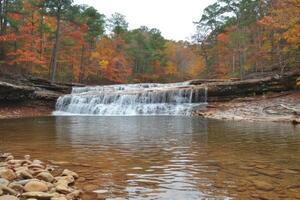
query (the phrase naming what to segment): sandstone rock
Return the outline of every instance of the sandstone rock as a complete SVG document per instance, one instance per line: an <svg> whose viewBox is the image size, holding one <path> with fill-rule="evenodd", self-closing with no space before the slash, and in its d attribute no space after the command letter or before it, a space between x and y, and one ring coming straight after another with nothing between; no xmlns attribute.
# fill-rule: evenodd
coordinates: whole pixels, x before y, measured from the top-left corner
<svg viewBox="0 0 300 200"><path fill-rule="evenodd" d="M14 158L14 156L10 155L6 157L6 161L13 160Z"/></svg>
<svg viewBox="0 0 300 200"><path fill-rule="evenodd" d="M33 163L29 160L22 160L21 165L21 166L25 166L30 165Z"/></svg>
<svg viewBox="0 0 300 200"><path fill-rule="evenodd" d="M48 191L48 186L44 183L40 181L32 181L28 182L24 187L24 190L27 192L44 192Z"/></svg>
<svg viewBox="0 0 300 200"><path fill-rule="evenodd" d="M24 191L22 190L24 190L22 185L15 182L13 182L9 184L8 187L12 189L21 193Z"/></svg>
<svg viewBox="0 0 300 200"><path fill-rule="evenodd" d="M66 184L68 185L74 183L75 180L74 180L73 176L62 176L58 177L55 177L55 178L57 182L61 182L61 184L64 182L68 183Z"/></svg>
<svg viewBox="0 0 300 200"><path fill-rule="evenodd" d="M11 195L3 195L5 196L0 196L0 200L18 200L20 199L16 197Z"/></svg>
<svg viewBox="0 0 300 200"><path fill-rule="evenodd" d="M10 165L21 165L22 160L18 160L12 159L13 160L9 160L6 162Z"/></svg>
<svg viewBox="0 0 300 200"><path fill-rule="evenodd" d="M45 164L41 161L36 159L35 160L34 159L32 163L35 164L41 165Z"/></svg>
<svg viewBox="0 0 300 200"><path fill-rule="evenodd" d="M44 169L44 166L40 164L34 163L32 163L32 164L28 166L28 168L34 170L39 170L37 169L41 170L39 169Z"/></svg>
<svg viewBox="0 0 300 200"><path fill-rule="evenodd" d="M273 185L267 182L260 180L252 180L253 183L256 188L256 189L264 191L270 191L274 190L274 189Z"/></svg>
<svg viewBox="0 0 300 200"><path fill-rule="evenodd" d="M17 192L14 190L6 186L0 185L0 190L4 191L2 192L6 194L17 195Z"/></svg>
<svg viewBox="0 0 300 200"><path fill-rule="evenodd" d="M17 179L17 177L13 170L5 168L6 169L0 169L0 178L2 178L6 179L10 181L14 180L16 177Z"/></svg>
<svg viewBox="0 0 300 200"><path fill-rule="evenodd" d="M10 183L9 182L7 179L1 178L0 178L0 185L2 185L6 186Z"/></svg>
<svg viewBox="0 0 300 200"><path fill-rule="evenodd" d="M0 154L0 156L1 159L6 159L7 157L13 155L10 153L4 153Z"/></svg>
<svg viewBox="0 0 300 200"><path fill-rule="evenodd" d="M79 178L78 174L74 172L67 169L66 169L62 172L62 176L71 176L75 178L75 179Z"/></svg>
<svg viewBox="0 0 300 200"><path fill-rule="evenodd" d="M22 197L27 198L34 198L40 200L48 200L49 198L49 200L55 195L43 192L25 192L27 193L23 193L22 196Z"/></svg>
<svg viewBox="0 0 300 200"><path fill-rule="evenodd" d="M28 179L26 180L22 180L14 181L17 183L23 186L24 186L31 181L38 181L38 179Z"/></svg>
<svg viewBox="0 0 300 200"><path fill-rule="evenodd" d="M42 172L38 174L37 177L38 179L48 182L53 182L54 181L54 177L48 172Z"/></svg>
<svg viewBox="0 0 300 200"><path fill-rule="evenodd" d="M31 156L29 155L25 155L24 158L26 160L30 160Z"/></svg>
<svg viewBox="0 0 300 200"><path fill-rule="evenodd" d="M56 187L56 191L63 194L68 194L72 192L70 188L68 186L60 184L61 185L57 185Z"/></svg>
<svg viewBox="0 0 300 200"><path fill-rule="evenodd" d="M32 179L33 177L30 172L31 171L27 170L24 169L16 172L19 178L20 177L23 179Z"/></svg>

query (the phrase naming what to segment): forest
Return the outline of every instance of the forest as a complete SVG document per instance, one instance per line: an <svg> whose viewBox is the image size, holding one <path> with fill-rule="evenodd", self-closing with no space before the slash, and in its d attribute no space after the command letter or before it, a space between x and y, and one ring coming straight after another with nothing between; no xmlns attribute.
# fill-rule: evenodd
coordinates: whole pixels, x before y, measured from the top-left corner
<svg viewBox="0 0 300 200"><path fill-rule="evenodd" d="M102 14L94 8L86 5L75 5L72 0L0 0L0 75L16 77L16 75L48 79L54 82L75 82L89 84L125 83L146 82L172 82L198 78L233 78L244 79L267 74L274 72L279 73L299 68L300 60L300 0L219 0L205 9L202 16L199 9L199 20L194 23L198 30L190 41L174 41L165 39L158 29L144 26L130 31L125 15L118 13L108 16Z"/></svg>

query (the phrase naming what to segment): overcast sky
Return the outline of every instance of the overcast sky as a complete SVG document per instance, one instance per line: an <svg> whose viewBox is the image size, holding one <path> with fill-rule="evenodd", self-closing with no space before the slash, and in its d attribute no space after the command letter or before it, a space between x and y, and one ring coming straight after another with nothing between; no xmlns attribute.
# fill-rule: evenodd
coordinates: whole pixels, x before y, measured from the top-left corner
<svg viewBox="0 0 300 200"><path fill-rule="evenodd" d="M113 13L118 12L126 16L126 18L129 23L129 28L131 29L138 28L143 25L144 25L150 28L157 28L161 31L163 36L168 39L179 40L185 40L190 38L193 33L195 33L195 27L192 21L198 21L201 17L201 15L205 7L215 2L217 0L75 0L75 3L80 4L85 4L93 6L101 13L106 15L108 17Z"/></svg>

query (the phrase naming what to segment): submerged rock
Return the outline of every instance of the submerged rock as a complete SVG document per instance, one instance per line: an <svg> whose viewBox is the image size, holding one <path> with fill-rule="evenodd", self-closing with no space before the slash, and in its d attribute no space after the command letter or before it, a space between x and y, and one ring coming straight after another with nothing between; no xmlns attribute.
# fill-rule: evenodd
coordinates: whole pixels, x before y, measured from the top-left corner
<svg viewBox="0 0 300 200"><path fill-rule="evenodd" d="M274 186L271 184L265 181L261 180L254 180L252 181L256 189L264 191L270 191L274 190Z"/></svg>

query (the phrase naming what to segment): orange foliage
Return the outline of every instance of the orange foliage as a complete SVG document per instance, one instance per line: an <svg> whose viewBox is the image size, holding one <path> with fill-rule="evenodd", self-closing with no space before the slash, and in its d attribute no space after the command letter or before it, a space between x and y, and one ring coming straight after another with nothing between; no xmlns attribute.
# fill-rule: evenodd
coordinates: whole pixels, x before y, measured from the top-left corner
<svg viewBox="0 0 300 200"><path fill-rule="evenodd" d="M92 59L96 60L98 63L98 67L100 67L96 70L96 74L100 72L101 76L103 76L109 80L116 82L123 83L121 82L126 82L128 78L132 73L131 63L130 61L126 56L124 49L124 45L125 45L124 41L120 38L113 39L107 38L103 38L97 45L96 50L92 55Z"/></svg>

